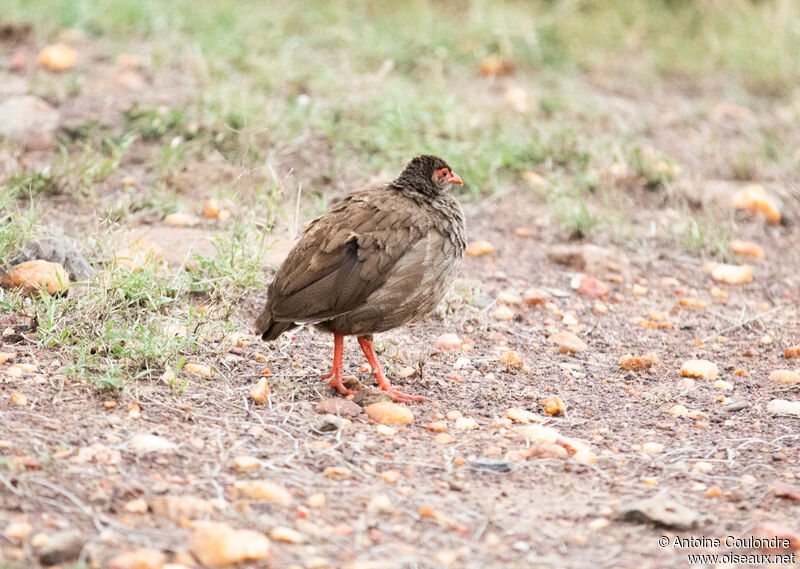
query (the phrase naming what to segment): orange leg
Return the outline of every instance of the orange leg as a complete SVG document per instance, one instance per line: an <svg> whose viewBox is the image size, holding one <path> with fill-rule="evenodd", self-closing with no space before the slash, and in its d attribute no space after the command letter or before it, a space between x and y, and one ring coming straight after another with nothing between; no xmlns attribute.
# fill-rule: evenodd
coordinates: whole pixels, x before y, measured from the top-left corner
<svg viewBox="0 0 800 569"><path fill-rule="evenodd" d="M321 375L321 379L332 378L328 385L335 388L343 395L355 394L355 391L349 390L343 385L343 355L344 335L334 332L334 351L333 366L331 372Z"/></svg>
<svg viewBox="0 0 800 569"><path fill-rule="evenodd" d="M374 352L372 340L367 339L362 337L358 337L358 342L372 369L375 374L380 389L386 391L392 396L395 401L426 401L423 397L406 394L393 387L383 373L379 362Z"/></svg>

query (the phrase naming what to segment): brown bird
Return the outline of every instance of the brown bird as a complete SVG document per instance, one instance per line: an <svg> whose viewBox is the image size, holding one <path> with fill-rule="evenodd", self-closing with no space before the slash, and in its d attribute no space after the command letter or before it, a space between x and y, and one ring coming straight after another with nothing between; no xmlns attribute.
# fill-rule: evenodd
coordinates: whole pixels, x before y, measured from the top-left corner
<svg viewBox="0 0 800 569"><path fill-rule="evenodd" d="M421 402L424 398L403 393L392 386L383 373L373 348L372 336L420 318L434 310L448 289L463 259L466 243L464 216L459 204L447 191L451 184L463 184L462 179L439 157L423 155L412 159L394 181L349 194L322 216L311 222L280 267L267 292L267 302L255 325L264 340L275 340L281 333L302 323L311 323L334 334L333 371L322 376L343 395L354 393L343 386L343 340L345 335L355 335L381 387L396 400Z"/></svg>

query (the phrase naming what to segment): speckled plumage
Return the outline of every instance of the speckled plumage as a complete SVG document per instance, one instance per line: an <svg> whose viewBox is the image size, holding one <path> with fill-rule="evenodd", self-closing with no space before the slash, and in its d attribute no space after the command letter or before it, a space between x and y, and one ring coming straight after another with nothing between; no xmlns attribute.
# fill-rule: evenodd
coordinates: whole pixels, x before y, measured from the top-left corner
<svg viewBox="0 0 800 569"><path fill-rule="evenodd" d="M256 330L266 340L273 340L297 323L308 322L335 333L365 337L394 328L426 315L435 308L446 292L460 266L464 254L466 237L463 213L457 202L446 190L448 184L439 187L431 181L432 171L449 167L443 160L430 156L420 156L411 161L395 181L349 194L325 214L310 223L279 269L269 288L266 306L256 323Z"/></svg>

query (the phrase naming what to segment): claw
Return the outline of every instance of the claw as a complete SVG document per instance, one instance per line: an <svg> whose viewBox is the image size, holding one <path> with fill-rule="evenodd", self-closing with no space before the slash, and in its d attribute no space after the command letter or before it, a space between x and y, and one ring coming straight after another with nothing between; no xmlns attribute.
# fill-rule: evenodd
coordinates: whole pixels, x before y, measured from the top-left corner
<svg viewBox="0 0 800 569"><path fill-rule="evenodd" d="M426 401L424 397L412 395L404 393L393 387L389 381L385 376L374 352L372 341L365 338L359 337L358 341L376 377L380 389L389 393L395 401L408 402L412 401L417 402Z"/></svg>

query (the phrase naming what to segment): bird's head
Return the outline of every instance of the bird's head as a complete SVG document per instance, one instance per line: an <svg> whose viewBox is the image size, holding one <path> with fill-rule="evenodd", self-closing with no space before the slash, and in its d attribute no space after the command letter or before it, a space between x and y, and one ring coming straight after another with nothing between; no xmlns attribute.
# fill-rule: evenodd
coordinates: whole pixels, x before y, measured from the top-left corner
<svg viewBox="0 0 800 569"><path fill-rule="evenodd" d="M430 155L421 155L411 159L395 182L396 185L412 187L425 194L437 194L447 189L450 184L464 185L460 176L456 174L446 162L440 158Z"/></svg>

